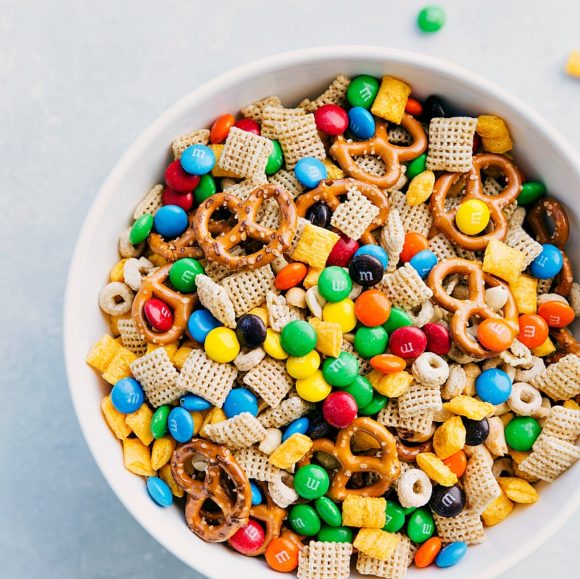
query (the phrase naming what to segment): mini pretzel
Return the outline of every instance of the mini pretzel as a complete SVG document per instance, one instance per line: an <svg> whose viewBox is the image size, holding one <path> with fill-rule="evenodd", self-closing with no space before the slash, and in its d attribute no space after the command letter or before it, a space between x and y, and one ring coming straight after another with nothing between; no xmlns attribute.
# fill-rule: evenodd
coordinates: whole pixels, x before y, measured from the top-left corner
<svg viewBox="0 0 580 579"><path fill-rule="evenodd" d="M411 463L415 462L418 454L428 452L433 452L433 447L432 442L433 441L429 440L418 445L406 445L403 441L399 439L396 443L397 449L398 459L404 462Z"/></svg>
<svg viewBox="0 0 580 579"><path fill-rule="evenodd" d="M451 320L450 328L455 344L465 352L473 357L482 359L497 356L498 353L485 349L469 336L467 329L470 319L474 316L485 319L502 317L494 311L486 304L485 297L486 285L490 287L502 286L507 290L508 299L503 309L503 317L512 329L514 338L519 331L517 304L508 284L490 274L484 273L480 263L458 258L452 258L437 264L430 272L427 283L433 293L433 297L442 308L454 313ZM443 286L445 279L455 273L467 276L468 292L468 299L462 300L447 294Z"/></svg>
<svg viewBox="0 0 580 579"><path fill-rule="evenodd" d="M476 251L484 250L491 238L502 240L507 236L508 224L503 209L515 200L521 191L521 176L517 167L506 158L500 155L484 153L473 157L473 167L467 174L461 173L446 173L437 178L430 201L435 227L443 233L457 245L467 250ZM472 199L482 200L490 210L490 222L493 226L493 230L480 236L476 237L465 234L459 230L455 222L457 207L449 211L445 210L445 200L454 185L466 176L466 194L463 198L463 202ZM484 194L481 175L481 170L491 167L499 169L505 177L507 185L501 194L492 196Z"/></svg>
<svg viewBox="0 0 580 579"><path fill-rule="evenodd" d="M560 328L551 330L551 336L556 344L557 350L554 354L550 355L547 359L548 363L552 364L558 361L565 356L571 353L578 355L580 355L580 344L569 329L565 328Z"/></svg>
<svg viewBox="0 0 580 579"><path fill-rule="evenodd" d="M248 478L228 448L200 439L196 439L180 446L174 451L171 462L171 471L176 483L188 494L185 511L185 517L190 530L204 540L210 542L222 542L227 540L239 529L248 524L251 505L251 490ZM194 479L190 473L194 471L193 462L199 461L200 457L207 459L207 469L203 480ZM206 503L209 499L221 512L208 511Z"/></svg>
<svg viewBox="0 0 580 579"><path fill-rule="evenodd" d="M330 148L330 153L340 165L343 170L350 176L366 183L385 189L393 187L399 180L401 173L401 162L410 161L420 156L427 149L427 137L421 124L410 115L405 114L400 125L409 132L413 140L411 146L397 146L389 142L386 123L382 121L377 122L375 136L366 141L349 141L342 135L337 137ZM374 175L364 171L353 158L366 155L375 155L382 159L386 168L386 173L381 176Z"/></svg>
<svg viewBox="0 0 580 579"><path fill-rule="evenodd" d="M537 202L527 213L527 220L536 237L537 241L543 244L550 243L562 250L563 262L562 270L557 277L557 284L553 291L559 295L566 296L570 294L574 280L571 261L563 250L569 238L569 220L565 209L557 200L546 198ZM551 217L553 221L553 231L551 232L546 221L547 217Z"/></svg>
<svg viewBox="0 0 580 579"><path fill-rule="evenodd" d="M134 299L132 309L132 315L138 334L149 343L164 345L177 341L186 329L187 322L198 300L196 294L185 295L171 289L163 284L169 275L170 263L154 271L142 280L140 288ZM143 309L146 301L153 297L157 297L170 307L173 313L173 326L167 331L162 333L152 330L146 320Z"/></svg>
<svg viewBox="0 0 580 579"><path fill-rule="evenodd" d="M327 496L336 501L342 501L350 494L372 497L378 497L383 495L398 476L400 471L400 465L394 436L383 426L377 422L367 417L359 417L353 421L351 425L341 430L338 434L335 442L328 439L315 439L310 451L300 462L299 467L310 463L314 453L321 452L332 456L339 464L338 470L334 474ZM353 455L351 448L351 439L356 432L364 432L379 442L381 449L376 457L377 450L371 450L371 455ZM350 479L358 473L366 473L373 472L379 475L379 480L372 484L358 488L347 488Z"/></svg>
<svg viewBox="0 0 580 579"><path fill-rule="evenodd" d="M204 257L203 250L197 245L194 231L192 227L195 213L192 213L189 218L189 225L185 232L179 237L169 241L165 241L163 237L157 233L151 233L148 239L149 246L153 252L160 255L168 261L173 262L183 258L194 258L198 259ZM227 230L228 224L223 221L211 221L209 224L209 229L211 233L222 233Z"/></svg>
<svg viewBox="0 0 580 579"><path fill-rule="evenodd" d="M291 195L281 187L273 184L267 184L256 187L245 201L229 193L217 193L209 197L196 211L192 224L192 228L198 243L208 259L219 263L233 270L248 269L256 269L268 264L290 247L297 225L296 209ZM280 210L280 225L277 231L256 223L256 217L263 201L271 198L275 200ZM214 238L211 233L209 223L213 213L224 206L232 213L237 222L233 227ZM266 244L262 249L249 255L235 256L230 253L231 248L250 238Z"/></svg>
<svg viewBox="0 0 580 579"><path fill-rule="evenodd" d="M364 244L377 244L371 232L384 224L386 221L389 209L387 195L376 186L352 179L342 179L340 180L329 180L323 181L314 189L303 194L297 199L296 204L297 212L300 217L305 217L309 208L317 202L321 201L330 207L331 211L335 211L341 203L339 197L348 194L348 187L355 187L376 206L379 208L379 214L371 225L360 238Z"/></svg>

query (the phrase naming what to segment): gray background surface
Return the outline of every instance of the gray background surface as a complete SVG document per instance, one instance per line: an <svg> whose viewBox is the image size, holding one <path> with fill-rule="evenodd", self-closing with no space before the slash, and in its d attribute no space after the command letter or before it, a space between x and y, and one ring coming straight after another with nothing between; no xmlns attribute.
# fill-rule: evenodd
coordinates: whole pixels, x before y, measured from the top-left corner
<svg viewBox="0 0 580 579"><path fill-rule="evenodd" d="M101 477L82 438L69 399L62 357L61 314L67 266L84 217L99 186L119 156L149 122L181 96L223 71L263 56L295 48L329 44L354 43L406 48L447 58L500 83L539 110L580 150L580 82L562 74L567 51L580 47L580 6L577 0L531 0L441 1L448 11L448 25L437 35L421 36L413 23L422 1L361 0L350 2L339 0L224 0L211 2L191 0L101 0L95 2L68 0L0 0L0 246L3 256L1 282L0 465L0 576L8 578L190 578L198 576L155 543L124 510ZM504 577L571 577L580 531L580 518L576 517L540 550Z"/></svg>

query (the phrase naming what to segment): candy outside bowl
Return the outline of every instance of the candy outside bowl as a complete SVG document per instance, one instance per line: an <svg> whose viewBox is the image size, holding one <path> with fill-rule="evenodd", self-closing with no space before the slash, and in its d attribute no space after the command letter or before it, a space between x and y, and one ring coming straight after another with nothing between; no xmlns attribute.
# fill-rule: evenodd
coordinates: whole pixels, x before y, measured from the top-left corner
<svg viewBox="0 0 580 579"><path fill-rule="evenodd" d="M182 506L161 509L148 497L144 480L124 470L121 445L109 430L101 414L100 401L110 388L84 361L89 349L109 329L98 305L98 292L107 281L110 268L118 260L117 237L129 224L134 207L151 186L158 182L169 159L169 145L176 136L201 127L208 127L220 114L238 111L244 105L269 95L279 95L285 104L294 105L305 97L318 95L337 74L355 75L365 73L379 77L386 74L402 78L413 87L413 94L421 98L434 93L445 97L455 106L473 114L492 113L507 119L515 143L516 160L529 179L539 179L546 183L549 192L563 202L569 210L571 225L571 247L578 243L580 204L575 196L580 189L580 159L568 143L540 116L528 106L496 85L462 68L424 55L378 47L356 46L336 46L301 50L270 57L233 70L202 86L178 102L156 120L133 144L118 163L97 194L83 226L70 267L65 303L65 351L69 385L77 416L87 442L100 469L119 499L142 526L166 548L185 563L210 577L227 577L235 568L237 577L279 577L261 558L247 558L219 544L206 544L191 533L185 523ZM449 569L409 570L409 578L444 572L446 579L496 577L536 550L574 513L580 503L580 466L576 465L550 485L540 484L540 501L528 507L519 506L504 523L487 530L487 542L471 548L458 566ZM580 271L580 253L571 251L575 267Z"/></svg>

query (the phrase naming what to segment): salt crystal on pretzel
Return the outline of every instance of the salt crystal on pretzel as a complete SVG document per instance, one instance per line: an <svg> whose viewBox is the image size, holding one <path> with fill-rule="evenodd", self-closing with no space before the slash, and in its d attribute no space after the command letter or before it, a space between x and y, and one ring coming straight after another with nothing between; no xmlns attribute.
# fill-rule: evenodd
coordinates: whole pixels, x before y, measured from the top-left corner
<svg viewBox="0 0 580 579"><path fill-rule="evenodd" d="M302 314L298 308L288 306L286 299L283 295L279 295L272 291L269 291L266 296L266 306L268 313L268 321L271 328L277 332L281 332L284 326L292 321L299 320L303 318Z"/></svg>
<svg viewBox="0 0 580 579"><path fill-rule="evenodd" d="M438 535L444 543L449 543L461 541L468 545L479 544L485 541L486 537L480 517L478 514L468 509L464 509L460 514L454 517L443 517L435 513L433 515Z"/></svg>
<svg viewBox="0 0 580 579"><path fill-rule="evenodd" d="M345 104L347 91L350 84L350 79L344 75L340 74L334 79L325 91L314 100L304 99L298 106L308 112L312 113L322 106L329 104L341 106Z"/></svg>
<svg viewBox="0 0 580 579"><path fill-rule="evenodd" d="M300 108L292 108L292 109L274 106L266 106L262 114L261 135L264 137L271 139L278 139L280 136L280 132L279 125L285 121L293 119L297 117L303 117L307 112Z"/></svg>
<svg viewBox="0 0 580 579"><path fill-rule="evenodd" d="M262 183L266 181L265 172L265 168L272 150L272 142L268 139L240 129L236 127L232 127L229 132L223 151L217 163L220 168L239 176L250 179L258 183Z"/></svg>
<svg viewBox="0 0 580 579"><path fill-rule="evenodd" d="M240 352L236 357L233 362L237 369L242 372L246 372L257 366L264 358L266 354L264 350L261 347L246 351Z"/></svg>
<svg viewBox="0 0 580 579"><path fill-rule="evenodd" d="M408 262L404 266L391 273L386 274L376 288L384 291L391 301L394 306L406 309L411 309L419 305L432 297L433 293L421 278L415 269Z"/></svg>
<svg viewBox="0 0 580 579"><path fill-rule="evenodd" d="M274 286L274 276L271 267L268 265L255 270L242 271L227 277L222 280L222 285L228 293L234 306L236 317L243 315L253 308L259 306L265 302L267 292L273 290Z"/></svg>
<svg viewBox="0 0 580 579"><path fill-rule="evenodd" d="M472 457L468 462L463 481L467 502L467 507L475 513L479 515L484 512L488 505L501 495L501 489L495 477L492 472L491 467L487 462L477 457Z"/></svg>
<svg viewBox="0 0 580 579"><path fill-rule="evenodd" d="M580 394L580 357L575 354L568 354L555 363L548 366L546 372L533 379L530 383L554 400L568 400Z"/></svg>
<svg viewBox="0 0 580 579"><path fill-rule="evenodd" d="M386 426L400 428L422 434L428 434L431 430L433 419L433 412L429 411L406 418L401 417L399 412L397 399L391 398L386 407L381 410L377 417L376 421Z"/></svg>
<svg viewBox="0 0 580 579"><path fill-rule="evenodd" d="M331 225L341 231L353 240L358 240L372 223L379 213L379 208L375 205L354 186L348 186L347 202L340 204L333 214L331 220Z"/></svg>
<svg viewBox="0 0 580 579"><path fill-rule="evenodd" d="M362 575L371 575L387 579L403 579L407 574L407 570L412 560L411 542L407 537L399 534L400 541L392 554L386 561L372 557L359 551L356 566L357 571Z"/></svg>
<svg viewBox="0 0 580 579"><path fill-rule="evenodd" d="M186 149L190 146L195 144L208 145L209 143L210 131L207 129L199 129L180 136L173 140L172 145L173 156L175 160L180 159L183 152Z"/></svg>
<svg viewBox="0 0 580 579"><path fill-rule="evenodd" d="M547 436L559 439L573 444L580 435L580 410L565 408L562 406L554 406L551 410L543 425L541 436Z"/></svg>
<svg viewBox="0 0 580 579"><path fill-rule="evenodd" d="M388 259L388 265L386 271L388 273L394 272L399 261L399 256L403 249L405 238L405 230L398 209L390 209L386 223L381 230L380 243L387 253Z"/></svg>
<svg viewBox="0 0 580 579"><path fill-rule="evenodd" d="M140 217L146 214L154 215L163 205L162 201L163 185L157 184L151 189L134 210L133 217L136 221Z"/></svg>
<svg viewBox="0 0 580 579"><path fill-rule="evenodd" d="M285 363L275 359L267 357L259 364L246 373L243 379L243 383L245 384L268 404L272 407L277 407L294 385L294 381L287 372L285 367Z"/></svg>
<svg viewBox="0 0 580 579"><path fill-rule="evenodd" d="M206 275L201 274L196 277L196 291L201 304L218 320L224 324L227 328L235 328L236 324L235 313L233 304L226 290L219 284Z"/></svg>
<svg viewBox="0 0 580 579"><path fill-rule="evenodd" d="M203 398L218 408L222 407L228 394L234 385L237 375L237 369L229 364L222 364L211 360L203 350L193 350L186 361L177 380L177 386L185 392L190 392Z"/></svg>
<svg viewBox="0 0 580 579"><path fill-rule="evenodd" d="M263 99L256 101L245 107L241 108L241 114L245 117L256 121L261 122L263 117L265 107L278 107L282 108L282 102L278 96L270 96Z"/></svg>
<svg viewBox="0 0 580 579"><path fill-rule="evenodd" d="M429 145L426 165L427 169L432 170L454 172L467 172L472 168L473 142L478 119L469 117L451 117L449 118L432 118L429 127Z"/></svg>
<svg viewBox="0 0 580 579"><path fill-rule="evenodd" d="M268 456L254 447L240 449L234 453L234 457L245 472L247 477L250 479L267 482L274 481L281 477L282 471L270 464L268 460Z"/></svg>
<svg viewBox="0 0 580 579"><path fill-rule="evenodd" d="M427 237L432 226L433 220L431 211L428 204L423 204L412 206L407 203L405 194L399 191L391 191L389 194L389 200L391 211L395 209L399 212L404 228L406 232L417 232Z"/></svg>
<svg viewBox="0 0 580 579"><path fill-rule="evenodd" d="M134 322L132 318L126 319L119 319L117 324L123 346L139 356L143 356L147 350L147 343L142 339L137 330Z"/></svg>
<svg viewBox="0 0 580 579"><path fill-rule="evenodd" d="M254 444L263 440L266 436L266 432L264 428L252 414L248 412L243 412L235 416L224 421L214 424L210 424L205 427L205 434L209 439L218 444L225 445L231 449L238 449L250 447Z"/></svg>
<svg viewBox="0 0 580 579"><path fill-rule="evenodd" d="M547 482L552 482L557 478L571 466L580 458L580 447L576 446L572 443L549 436L540 436L534 444L532 451L518 466L521 471Z"/></svg>
<svg viewBox="0 0 580 579"><path fill-rule="evenodd" d="M158 348L131 363L131 370L135 378L141 385L145 394L152 405L156 407L173 402L185 393L185 389L181 387L178 383L179 374L171 362L165 348Z"/></svg>
<svg viewBox="0 0 580 579"><path fill-rule="evenodd" d="M293 198L295 199L303 193L304 189L303 185L299 182L294 173L294 172L283 169L278 171L273 175L268 178L268 182L274 184L278 185L290 193Z"/></svg>
<svg viewBox="0 0 580 579"><path fill-rule="evenodd" d="M353 547L350 543L325 542L319 541L311 541L308 545L302 548L299 553L299 561L297 573L298 579L347 579L350 575L350 559Z"/></svg>
<svg viewBox="0 0 580 579"><path fill-rule="evenodd" d="M279 136L279 141L283 151L287 169L293 169L297 162L302 158L307 157L311 157L322 160L326 157L325 148L319 136L313 114L305 114L307 115L293 117L278 124Z"/></svg>
<svg viewBox="0 0 580 579"><path fill-rule="evenodd" d="M286 425L303 416L312 410L314 406L297 396L293 396L281 402L279 406L267 410L261 413L258 417L259 422L266 428L278 428Z"/></svg>
<svg viewBox="0 0 580 579"><path fill-rule="evenodd" d="M404 420L411 418L419 414L422 415L426 412L431 411L437 411L442 409L442 402L440 389L437 387L433 388L427 387L422 384L413 384L406 392L397 399L398 403L398 409L400 417Z"/></svg>

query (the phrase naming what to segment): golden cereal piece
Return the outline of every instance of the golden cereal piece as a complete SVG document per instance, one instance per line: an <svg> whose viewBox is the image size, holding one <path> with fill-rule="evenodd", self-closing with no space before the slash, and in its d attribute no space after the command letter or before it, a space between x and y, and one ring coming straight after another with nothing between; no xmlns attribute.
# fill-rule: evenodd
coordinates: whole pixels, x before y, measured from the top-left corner
<svg viewBox="0 0 580 579"><path fill-rule="evenodd" d="M482 115L478 117L476 132L481 136L484 150L488 152L502 154L510 151L513 147L513 143L507 125L503 119L497 116L491 115Z"/></svg>
<svg viewBox="0 0 580 579"><path fill-rule="evenodd" d="M466 430L464 424L459 416L455 416L445 421L442 425L437 428L433 437L433 447L436 454L439 458L443 460L451 456L460 450L465 446L466 436Z"/></svg>
<svg viewBox="0 0 580 579"><path fill-rule="evenodd" d="M532 355L539 357L544 357L549 355L555 352L556 348L552 340L548 337L543 344L531 349Z"/></svg>
<svg viewBox="0 0 580 579"><path fill-rule="evenodd" d="M292 254L292 259L308 264L315 268L320 269L324 268L328 257L334 246L339 239L339 235L329 230L307 223Z"/></svg>
<svg viewBox="0 0 580 579"><path fill-rule="evenodd" d="M574 410L580 410L580 405L573 400L569 400L565 402L564 401L563 406L564 408Z"/></svg>
<svg viewBox="0 0 580 579"><path fill-rule="evenodd" d="M127 259L125 258L119 261L111 270L109 276L111 282L124 282L124 266Z"/></svg>
<svg viewBox="0 0 580 579"><path fill-rule="evenodd" d="M109 316L109 322L110 328L112 333L114 337L120 336L120 331L118 325L121 320L128 320L132 319L131 313L130 313L119 316Z"/></svg>
<svg viewBox="0 0 580 579"><path fill-rule="evenodd" d="M522 451L518 451L511 449L510 448L509 453L509 454L513 460L517 465L521 464L530 454L530 452Z"/></svg>
<svg viewBox="0 0 580 579"><path fill-rule="evenodd" d="M179 370L181 370L186 361L193 349L189 347L185 346L181 346L175 353L171 360L174 366Z"/></svg>
<svg viewBox="0 0 580 579"><path fill-rule="evenodd" d="M214 153L215 157L215 163L214 167L211 172L212 177L224 178L222 177L230 178L241 178L241 176L231 171L224 169L219 165L219 161L224 149L225 145L223 144L210 144L209 147Z"/></svg>
<svg viewBox="0 0 580 579"><path fill-rule="evenodd" d="M370 529L382 529L386 522L386 500L383 498L372 498L349 494L343 502L342 509L343 525L355 527L364 527Z"/></svg>
<svg viewBox="0 0 580 579"><path fill-rule="evenodd" d="M386 120L396 124L400 124L403 118L408 98L411 93L411 87L404 82L395 78L388 76L384 76L381 83L379 90L371 108L371 112L375 115Z"/></svg>
<svg viewBox="0 0 580 579"><path fill-rule="evenodd" d="M342 330L340 324L331 322L324 322L313 316L308 322L313 326L317 333L317 338L316 349L325 356L329 356L337 358L340 355L342 343Z"/></svg>
<svg viewBox="0 0 580 579"><path fill-rule="evenodd" d="M512 248L497 239L491 238L484 253L483 267L483 271L496 276L506 281L511 284L517 283L518 278L525 265L525 255L517 249Z"/></svg>
<svg viewBox="0 0 580 579"><path fill-rule="evenodd" d="M568 75L576 77L580 77L580 48L575 50L571 51L566 62L565 71Z"/></svg>
<svg viewBox="0 0 580 579"><path fill-rule="evenodd" d="M510 500L519 504L530 504L535 502L540 498L535 488L528 482L522 479L515 477L501 477L497 480L500 486Z"/></svg>
<svg viewBox="0 0 580 579"><path fill-rule="evenodd" d="M167 435L153 441L151 456L151 465L154 470L159 470L170 461L172 454L176 447L176 442L171 436Z"/></svg>
<svg viewBox="0 0 580 579"><path fill-rule="evenodd" d="M357 535L353 544L354 548L358 549L358 551L376 559L384 561L388 560L393 554L402 539L400 535L373 528L362 528Z"/></svg>
<svg viewBox="0 0 580 579"><path fill-rule="evenodd" d="M123 441L123 447L124 465L126 469L135 474L142 476L153 476L155 473L151 465L150 447L144 445L138 438L128 438Z"/></svg>
<svg viewBox="0 0 580 579"><path fill-rule="evenodd" d="M319 268L309 267L307 275L303 281L303 285L305 289L310 289L318 284L318 279L323 268Z"/></svg>
<svg viewBox="0 0 580 579"><path fill-rule="evenodd" d="M131 433L131 428L127 425L124 414L120 413L114 406L109 395L108 395L101 400L101 409L106 422L113 433L118 439L123 440L127 438Z"/></svg>
<svg viewBox="0 0 580 579"><path fill-rule="evenodd" d="M224 412L221 408L214 407L206 414L204 418L201 426L199 430L199 435L202 437L207 438L205 431L205 426L216 424L223 421L228 420ZM195 427L195 418L194 420L194 429Z"/></svg>
<svg viewBox="0 0 580 579"><path fill-rule="evenodd" d="M428 200L433 192L435 181L435 174L431 170L427 170L414 177L410 183L405 197L406 201L409 206L416 206Z"/></svg>
<svg viewBox="0 0 580 579"><path fill-rule="evenodd" d="M538 280L526 274L520 274L515 283L509 285L518 306L519 314L525 314L536 313L537 309L537 290Z"/></svg>
<svg viewBox="0 0 580 579"><path fill-rule="evenodd" d="M463 395L458 395L450 401L443 404L443 408L451 412L460 416L464 416L473 420L481 420L484 418L493 414L495 409L493 405L489 403L483 402L471 397Z"/></svg>
<svg viewBox="0 0 580 579"><path fill-rule="evenodd" d="M486 526L492 526L501 522L506 518L507 518L514 508L513 504L502 490L501 494L488 505L481 515L482 520Z"/></svg>
<svg viewBox="0 0 580 579"><path fill-rule="evenodd" d="M458 482L457 476L442 460L432 453L419 453L416 458L417 466L432 480L443 486L447 487L452 486Z"/></svg>
<svg viewBox="0 0 580 579"><path fill-rule="evenodd" d="M153 436L151 432L150 426L153 413L147 404L143 403L137 411L126 415L126 422L142 443L146 446L150 445L153 440Z"/></svg>
<svg viewBox="0 0 580 579"><path fill-rule="evenodd" d="M270 456L268 460L272 465L282 469L288 469L303 458L311 449L313 442L310 438L300 433L296 433L291 436L278 447Z"/></svg>
<svg viewBox="0 0 580 579"><path fill-rule="evenodd" d="M251 309L248 313L251 314L258 316L264 323L266 327L269 327L268 314L268 312L266 308L262 307L256 307Z"/></svg>
<svg viewBox="0 0 580 579"><path fill-rule="evenodd" d="M117 352L123 347L107 333L91 349L87 356L86 361L89 365L102 373L105 371Z"/></svg>
<svg viewBox="0 0 580 579"><path fill-rule="evenodd" d="M180 498L184 497L184 490L176 483L174 479L171 471L171 467L169 463L166 463L159 471L158 476L169 486L172 493L175 497Z"/></svg>
<svg viewBox="0 0 580 579"><path fill-rule="evenodd" d="M404 370L390 374L384 375L376 370L372 370L367 376L373 387L381 394L390 398L395 398L401 396L407 392L414 381L414 379L412 375Z"/></svg>
<svg viewBox="0 0 580 579"><path fill-rule="evenodd" d="M111 360L102 376L106 381L113 385L121 379L132 375L130 367L130 364L138 358L133 352L121 346L119 348Z"/></svg>
<svg viewBox="0 0 580 579"><path fill-rule="evenodd" d="M322 162L325 166L327 170L327 179L332 180L344 179L346 175L342 169L336 165L329 159L325 158Z"/></svg>

